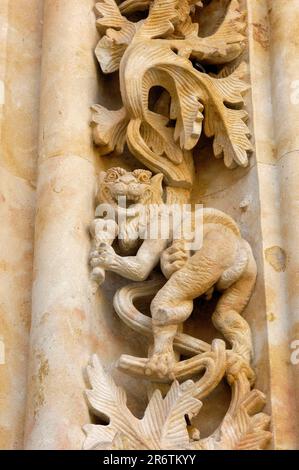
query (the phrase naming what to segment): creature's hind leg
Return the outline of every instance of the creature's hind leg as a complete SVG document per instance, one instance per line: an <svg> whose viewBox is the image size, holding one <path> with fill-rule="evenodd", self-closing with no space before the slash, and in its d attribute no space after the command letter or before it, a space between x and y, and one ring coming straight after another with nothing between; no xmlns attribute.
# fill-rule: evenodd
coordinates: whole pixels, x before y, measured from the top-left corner
<svg viewBox="0 0 299 470"><path fill-rule="evenodd" d="M237 282L227 289L222 296L212 317L213 323L218 330L221 331L226 340L232 345L232 352L236 353L243 361L249 365L251 361L253 348L252 343L251 331L247 322L243 319L241 315L249 301L255 285L257 272L256 263L249 247L249 261L246 270Z"/></svg>
<svg viewBox="0 0 299 470"><path fill-rule="evenodd" d="M210 242L204 244L204 249L194 255L182 269L175 273L159 292L158 292L151 305L151 311L153 324L154 342L153 356L149 359L146 372L149 375L156 373L161 376L169 375L171 378L171 372L175 362L175 358L173 350L173 340L175 336L179 325L186 321L191 314L193 309L193 300L206 292L216 283L223 271L223 267L217 258L222 256L215 253L214 243Z"/></svg>

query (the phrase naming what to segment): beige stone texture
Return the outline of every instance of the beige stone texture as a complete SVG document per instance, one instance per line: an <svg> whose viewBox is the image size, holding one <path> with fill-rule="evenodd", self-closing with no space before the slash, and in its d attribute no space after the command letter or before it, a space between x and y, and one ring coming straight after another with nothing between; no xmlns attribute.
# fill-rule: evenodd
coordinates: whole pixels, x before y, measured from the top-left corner
<svg viewBox="0 0 299 470"><path fill-rule="evenodd" d="M0 449L23 449L23 441L26 395L26 380L28 360L28 344L31 314L31 297L36 169L38 147L37 141L39 114L39 95L42 19L42 1L38 0L16 2L3 0L0 6L0 159L0 215L1 223L0 232L1 258L0 265L0 336L4 343L5 363L0 365Z"/></svg>
<svg viewBox="0 0 299 470"><path fill-rule="evenodd" d="M89 228L94 217L96 189L99 171L118 166L132 171L141 165L126 147L122 155L102 156L93 143L91 106L97 103L115 111L121 104L118 77L101 74L94 52L99 39L95 23L94 0L0 0L0 342L4 343L5 363L0 363L0 449L75 449L88 448L82 427L92 423L85 394L88 385L86 366L93 354L97 354L107 373L111 374L116 384L122 386L128 397L128 407L140 422L152 391L145 380L124 374L117 369L117 361L122 354L147 358L147 344L144 339L121 321L115 313L113 300L116 290L127 285L127 281L107 271L105 282L99 290L91 277L88 259L91 247ZM255 387L265 394L267 400L264 412L271 416L272 441L267 446L273 449L299 449L299 373L298 366L291 363L291 343L299 338L299 258L298 249L299 107L298 0L243 0L242 5L247 8L248 42L243 59L248 62L251 90L245 99L254 150L247 168L227 169L221 160L214 159L211 144L207 139L201 139L194 151L195 163L192 201L224 212L234 219L252 248L258 271L255 290L243 314L253 333L254 367L257 378ZM209 397L203 399L203 406L193 425L200 423L202 439L210 436L222 421L230 402L230 388L223 380ZM197 302L193 316L184 324L184 332L210 344L218 334L209 321L210 307ZM212 15L199 23L209 33ZM149 304L136 305L149 315Z"/></svg>

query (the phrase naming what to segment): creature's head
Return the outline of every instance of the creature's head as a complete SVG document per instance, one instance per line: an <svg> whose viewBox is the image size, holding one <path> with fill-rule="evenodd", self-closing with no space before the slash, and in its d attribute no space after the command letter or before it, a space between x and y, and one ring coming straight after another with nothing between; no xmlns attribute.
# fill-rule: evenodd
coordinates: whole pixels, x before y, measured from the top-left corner
<svg viewBox="0 0 299 470"><path fill-rule="evenodd" d="M98 200L99 204L109 205L114 208L118 216L121 214L126 216L117 219L119 235L119 245L122 252L127 254L133 252L138 246L140 234L139 231L141 221L151 204L159 204L163 203L163 186L162 188L163 174L154 175L149 171L140 169L129 172L122 168L112 168L105 172L100 173ZM124 202L126 206L124 212ZM143 210L145 205L146 211Z"/></svg>
<svg viewBox="0 0 299 470"><path fill-rule="evenodd" d="M112 168L100 174L98 201L101 203L105 202L114 206L118 205L120 198L125 198L127 208L138 204L161 203L162 199L163 191L162 185L163 175L160 174L153 176L150 171L140 169L129 172L122 168Z"/></svg>

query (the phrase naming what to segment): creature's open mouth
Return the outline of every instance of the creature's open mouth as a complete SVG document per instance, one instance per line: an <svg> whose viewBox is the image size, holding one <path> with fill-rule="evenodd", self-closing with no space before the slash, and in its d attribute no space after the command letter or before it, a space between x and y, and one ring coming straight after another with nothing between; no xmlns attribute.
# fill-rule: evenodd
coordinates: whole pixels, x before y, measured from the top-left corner
<svg viewBox="0 0 299 470"><path fill-rule="evenodd" d="M128 193L118 193L113 195L113 199L115 203L119 204L124 205L127 207L131 206L132 204L136 204L140 202L141 198L141 195L139 194L136 195Z"/></svg>

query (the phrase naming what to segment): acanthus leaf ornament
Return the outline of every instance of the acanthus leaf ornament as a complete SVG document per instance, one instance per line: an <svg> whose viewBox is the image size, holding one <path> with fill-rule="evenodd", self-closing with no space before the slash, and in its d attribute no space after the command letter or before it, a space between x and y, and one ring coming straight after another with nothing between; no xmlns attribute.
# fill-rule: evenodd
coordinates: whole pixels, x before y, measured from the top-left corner
<svg viewBox="0 0 299 470"><path fill-rule="evenodd" d="M265 448L272 436L268 430L269 418L266 414L258 412L264 405L264 396L256 390L249 391L238 383L239 391L239 403L233 402L219 428L209 438L201 439L199 429L196 435L196 439L192 438L195 429L190 433L184 416L188 415L190 422L200 411L202 403L196 396L199 387L191 380L180 384L175 380L165 398L157 389L152 396L146 409L143 419L137 419L128 408L126 402L126 394L122 388L116 386L112 378L106 373L97 356L93 356L88 367L89 382L92 388L87 391L88 401L94 413L105 422L109 421L109 425L89 424L83 427L87 437L84 443L84 450L228 450L253 450Z"/></svg>
<svg viewBox="0 0 299 470"><path fill-rule="evenodd" d="M102 0L97 6L97 10L101 17L97 20L100 31L106 32L97 46L96 53L103 72L110 73L119 67L121 91L124 109L108 112L102 107L96 107L93 120L95 143L102 146L101 153L121 152L126 142L134 156L153 171L163 173L168 184L175 186L191 187L193 172L191 152L198 142L202 132L202 123L207 137L214 137L214 152L216 157L224 156L225 165L231 168L236 165L247 166L249 153L252 149L249 139L250 132L245 122L247 115L242 108L244 104L243 96L249 86L244 81L244 63L228 76L221 75L215 76L197 71L191 61L195 59L210 63L229 63L243 52L245 41L244 31L245 25L243 16L239 11L239 0L232 0L223 23L212 36L205 38L198 37L198 25L192 22L191 7L197 2L170 0L156 0L150 7L148 17L136 23L130 22L121 12L113 0ZM149 108L149 93L156 86L162 87L171 96L167 116ZM108 117L106 125L102 126L103 116ZM128 4L123 9L128 12L133 7ZM217 125L213 124L217 118Z"/></svg>
<svg viewBox="0 0 299 470"><path fill-rule="evenodd" d="M159 389L155 391L150 400L142 420L138 419L131 413L126 404L126 395L123 389L117 387L112 379L105 372L97 357L93 356L92 363L88 368L88 374L92 389L87 391L88 400L96 414L109 420L109 425L87 425L84 429L87 435L84 447L86 449L103 449L107 445L108 449L114 446L132 450L157 450L184 449L189 447L189 438L185 419L185 415L189 415L190 419L199 412L202 404L199 400L195 398L193 393L194 385L192 381L186 382L181 386L175 380L164 400Z"/></svg>

